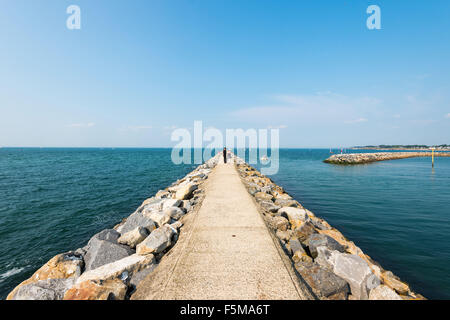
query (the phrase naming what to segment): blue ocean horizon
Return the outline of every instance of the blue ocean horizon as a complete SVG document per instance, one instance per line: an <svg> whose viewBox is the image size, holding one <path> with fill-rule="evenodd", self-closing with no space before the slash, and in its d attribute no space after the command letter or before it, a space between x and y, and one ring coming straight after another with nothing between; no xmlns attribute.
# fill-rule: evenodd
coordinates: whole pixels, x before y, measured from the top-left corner
<svg viewBox="0 0 450 320"><path fill-rule="evenodd" d="M0 296L2 300L18 284L29 277L43 264L57 254L84 246L91 236L104 229L112 227L133 212L142 202L195 168L196 164L174 165L171 160L171 148L4 148L0 150L0 242ZM412 289L428 298L450 299L450 280L448 276L450 256L450 219L448 203L450 196L450 158L436 158L433 170L430 158L413 158L353 166L339 166L322 163L330 154L330 149L293 149L281 148L279 173L270 177L304 206L339 230L373 259L411 285ZM351 152L376 152L376 150L351 150Z"/></svg>

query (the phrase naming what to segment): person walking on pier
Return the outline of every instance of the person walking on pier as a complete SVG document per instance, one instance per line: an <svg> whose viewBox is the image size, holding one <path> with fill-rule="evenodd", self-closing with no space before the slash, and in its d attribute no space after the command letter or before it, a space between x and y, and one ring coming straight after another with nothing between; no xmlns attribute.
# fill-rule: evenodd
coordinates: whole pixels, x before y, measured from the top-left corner
<svg viewBox="0 0 450 320"><path fill-rule="evenodd" d="M223 149L223 154L224 162L226 165L227 161L227 150L225 146Z"/></svg>

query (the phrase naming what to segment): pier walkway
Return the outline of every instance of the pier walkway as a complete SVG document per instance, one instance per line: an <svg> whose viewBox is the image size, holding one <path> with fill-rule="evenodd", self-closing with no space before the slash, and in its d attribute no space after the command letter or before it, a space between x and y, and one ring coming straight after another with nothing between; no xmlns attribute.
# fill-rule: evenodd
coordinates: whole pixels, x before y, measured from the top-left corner
<svg viewBox="0 0 450 320"><path fill-rule="evenodd" d="M161 261L158 267L145 279L140 283L131 299L292 299L311 299L310 295L299 282L266 226L253 200L242 183L232 160L224 165L223 160L213 170L205 183L205 197L199 209L186 221L176 245Z"/></svg>

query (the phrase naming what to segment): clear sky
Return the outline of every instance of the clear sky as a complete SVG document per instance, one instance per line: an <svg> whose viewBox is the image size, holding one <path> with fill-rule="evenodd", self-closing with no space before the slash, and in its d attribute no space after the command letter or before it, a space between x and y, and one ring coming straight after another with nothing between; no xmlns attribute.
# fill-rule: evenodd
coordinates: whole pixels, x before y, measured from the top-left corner
<svg viewBox="0 0 450 320"><path fill-rule="evenodd" d="M87 147L171 147L170 134L174 127L192 128L194 120L202 120L205 127L228 128L280 128L281 147L334 147L373 144L450 144L450 0L374 0L370 1L348 0L272 0L135 0L131 1L71 0L0 0L0 146ZM81 9L81 30L68 30L66 7L76 3ZM374 3L381 8L381 30L368 30L366 8Z"/></svg>

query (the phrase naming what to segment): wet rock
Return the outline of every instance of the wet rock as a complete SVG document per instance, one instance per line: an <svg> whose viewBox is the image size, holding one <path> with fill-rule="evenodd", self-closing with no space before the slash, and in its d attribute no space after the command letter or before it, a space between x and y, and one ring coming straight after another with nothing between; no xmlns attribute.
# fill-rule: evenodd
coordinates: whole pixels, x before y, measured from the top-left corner
<svg viewBox="0 0 450 320"><path fill-rule="evenodd" d="M121 233L122 234L124 234L137 228L138 227L142 227L148 229L150 232L156 228L155 222L151 219L145 216L144 216L142 212L135 212L127 218L126 222L122 225L117 228L117 231Z"/></svg>
<svg viewBox="0 0 450 320"><path fill-rule="evenodd" d="M317 232L312 224L308 221L307 221L305 222L304 222L299 226L293 230L293 237L301 241L301 242L305 242L312 234L316 234Z"/></svg>
<svg viewBox="0 0 450 320"><path fill-rule="evenodd" d="M66 291L74 284L74 278L67 279L52 279L42 280L22 286L18 289L12 300L62 300Z"/></svg>
<svg viewBox="0 0 450 320"><path fill-rule="evenodd" d="M292 228L293 229L294 229L301 226L304 222L309 220L309 218L306 213L307 212L303 209L290 207L282 207L282 208L278 210L278 214L287 218L291 224Z"/></svg>
<svg viewBox="0 0 450 320"><path fill-rule="evenodd" d="M308 263L300 262L295 264L295 268L312 289L317 296L321 298L327 298L341 293L345 295L349 293L349 288L347 282L343 279L335 274L315 263Z"/></svg>
<svg viewBox="0 0 450 320"><path fill-rule="evenodd" d="M385 285L380 285L370 291L369 298L369 300L402 300L402 298L393 290L387 286Z"/></svg>
<svg viewBox="0 0 450 320"><path fill-rule="evenodd" d="M124 258L133 254L134 253L132 249L126 246L115 243L109 241L96 239L92 239L89 243L89 247L86 254L84 258L85 262L85 270L88 271L97 268L101 266Z"/></svg>
<svg viewBox="0 0 450 320"><path fill-rule="evenodd" d="M145 255L153 253L159 253L166 249L166 248L170 247L171 243L172 236L177 233L175 228L170 226L166 224L159 228L155 230L142 242L136 247L137 254L141 255Z"/></svg>
<svg viewBox="0 0 450 320"><path fill-rule="evenodd" d="M272 195L264 192L258 192L254 195L256 200L261 201L272 201L273 197Z"/></svg>
<svg viewBox="0 0 450 320"><path fill-rule="evenodd" d="M127 245L132 248L135 248L137 244L138 244L144 240L150 233L146 228L141 227L137 227L137 228L124 234L118 239L118 243L122 244Z"/></svg>
<svg viewBox="0 0 450 320"><path fill-rule="evenodd" d="M198 189L198 188L197 184L195 184L191 183L181 187L176 191L175 198L180 200L184 200L189 199L192 197L194 191Z"/></svg>
<svg viewBox="0 0 450 320"><path fill-rule="evenodd" d="M72 252L67 252L69 253L60 254L56 256L51 259L39 269L28 279L24 281L20 284L7 296L7 300L13 299L18 290L22 287L28 284L35 283L39 281L50 279L60 279L77 278L81 274L84 263L82 257Z"/></svg>
<svg viewBox="0 0 450 320"><path fill-rule="evenodd" d="M382 282L400 294L405 295L407 295L410 290L408 285L402 282L395 276L390 271L386 271L381 274L381 278Z"/></svg>
<svg viewBox="0 0 450 320"><path fill-rule="evenodd" d="M317 247L324 246L328 248L330 250L336 250L340 252L344 252L344 247L337 242L337 241L330 237L324 234L311 234L313 235L309 236L305 243L308 247L312 257L315 258L317 257Z"/></svg>
<svg viewBox="0 0 450 320"><path fill-rule="evenodd" d="M127 291L127 287L121 280L117 279L110 280L104 281L99 281L91 280L80 283L76 285L67 291L64 297L64 300L124 300Z"/></svg>

